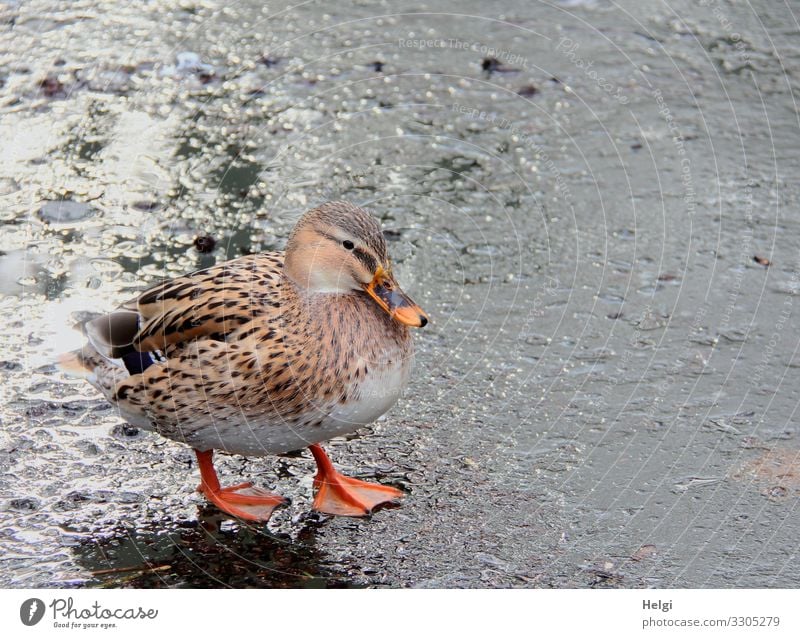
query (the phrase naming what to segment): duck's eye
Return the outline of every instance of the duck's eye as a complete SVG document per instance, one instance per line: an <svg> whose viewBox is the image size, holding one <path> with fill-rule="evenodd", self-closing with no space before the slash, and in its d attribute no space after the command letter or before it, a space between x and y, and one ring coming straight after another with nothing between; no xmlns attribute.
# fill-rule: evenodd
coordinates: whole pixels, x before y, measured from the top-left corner
<svg viewBox="0 0 800 638"><path fill-rule="evenodd" d="M353 250L355 246L353 242L349 240L344 240L342 243L343 247L348 250Z"/></svg>

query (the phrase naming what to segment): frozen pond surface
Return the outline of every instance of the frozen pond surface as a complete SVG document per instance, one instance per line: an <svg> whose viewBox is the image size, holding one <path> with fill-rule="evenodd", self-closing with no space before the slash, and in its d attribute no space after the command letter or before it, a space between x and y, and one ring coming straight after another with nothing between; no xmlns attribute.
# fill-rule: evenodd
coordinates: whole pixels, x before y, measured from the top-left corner
<svg viewBox="0 0 800 638"><path fill-rule="evenodd" d="M50 2L6 2L0 9L0 311L0 584L6 587L176 586L607 587L800 587L800 439L798 435L800 196L796 87L800 58L797 17L779 3L589 1L542 3L369 3L345 9L314 2L283 11L255 2L164 2L75 2L54 13ZM129 428L89 386L56 372L53 357L81 341L71 327L87 311L107 311L149 283L233 256L279 247L302 211L332 198L370 206L383 220L402 284L434 320L418 335L415 378L398 406L360 438L328 444L333 459L344 471L397 485L409 493L401 507L379 511L370 520L332 519L311 514L311 457L219 458L222 480L250 479L293 499L265 528L225 520L193 491L199 479L190 449ZM212 253L200 254L193 240L207 234L218 240Z"/></svg>

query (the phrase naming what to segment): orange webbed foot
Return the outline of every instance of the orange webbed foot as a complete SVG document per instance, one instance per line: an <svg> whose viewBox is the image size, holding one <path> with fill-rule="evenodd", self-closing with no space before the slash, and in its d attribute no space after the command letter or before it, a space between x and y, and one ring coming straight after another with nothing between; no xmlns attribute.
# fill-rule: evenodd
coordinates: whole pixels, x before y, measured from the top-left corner
<svg viewBox="0 0 800 638"><path fill-rule="evenodd" d="M318 466L318 472L314 480L314 486L317 491L313 505L313 509L320 512L334 515L358 517L367 516L379 505L401 498L405 494L396 488L367 482L345 476L336 471L322 448L313 444L310 448Z"/></svg>
<svg viewBox="0 0 800 638"><path fill-rule="evenodd" d="M228 514L241 519L258 522L265 522L269 520L275 508L288 502L285 498L258 487L245 487L235 490L228 488L222 488L215 491L205 488L201 490L205 497L219 509Z"/></svg>
<svg viewBox="0 0 800 638"><path fill-rule="evenodd" d="M201 473L201 483L198 489L213 504L222 511L232 516L245 520L257 522L267 522L276 507L288 503L287 499L263 489L254 486L248 482L224 488L220 486L212 461L213 451L200 452L195 450Z"/></svg>

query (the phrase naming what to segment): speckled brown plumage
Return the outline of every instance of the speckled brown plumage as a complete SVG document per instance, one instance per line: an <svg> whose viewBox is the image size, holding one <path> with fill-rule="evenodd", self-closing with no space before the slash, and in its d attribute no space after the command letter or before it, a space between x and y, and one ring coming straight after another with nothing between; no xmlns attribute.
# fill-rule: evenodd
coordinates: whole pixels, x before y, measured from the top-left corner
<svg viewBox="0 0 800 638"><path fill-rule="evenodd" d="M91 343L73 357L89 379L129 421L204 452L215 449L250 455L284 452L308 446L354 430L382 414L396 401L409 375L413 348L407 325L425 325L427 318L395 285L381 230L371 214L349 204L337 202L313 210L302 217L290 238L286 255L277 252L243 257L161 283L86 328ZM140 372L120 364L126 354L155 353Z"/></svg>
<svg viewBox="0 0 800 638"><path fill-rule="evenodd" d="M248 421L269 419L276 428L310 422L318 428L333 404L358 395L360 383L374 367L407 361L412 352L408 328L394 321L360 293L338 295L334 303L326 297L301 298L294 284L283 275L279 253L241 258L174 282L144 294L136 306L146 322L134 342L139 350L162 350L168 359L117 384L113 397L124 413L145 414L159 433L205 450L197 425L214 428L203 419L234 422L244 429ZM213 448L252 454L259 450L241 449L235 443L223 440ZM368 333L384 335L384 340L374 341L362 338ZM307 445L326 438L311 435L307 437ZM263 451L286 452L263 444Z"/></svg>

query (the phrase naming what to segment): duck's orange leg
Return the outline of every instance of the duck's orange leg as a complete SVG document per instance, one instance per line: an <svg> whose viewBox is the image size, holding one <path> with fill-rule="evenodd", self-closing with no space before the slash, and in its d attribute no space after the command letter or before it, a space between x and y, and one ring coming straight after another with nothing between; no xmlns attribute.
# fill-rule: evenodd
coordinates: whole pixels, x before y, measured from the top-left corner
<svg viewBox="0 0 800 638"><path fill-rule="evenodd" d="M319 445L314 444L309 447L317 464L318 470L314 480L314 486L317 492L313 505L313 509L328 514L359 517L369 515L377 505L398 499L403 496L403 492L392 487L370 483L344 476L335 470L330 460Z"/></svg>
<svg viewBox="0 0 800 638"><path fill-rule="evenodd" d="M213 463L213 451L199 451L195 450L201 475L201 483L198 490L204 494L207 499L223 512L244 520L266 522L270 517L275 508L288 502L285 498L254 486L249 482L225 488L221 488Z"/></svg>

